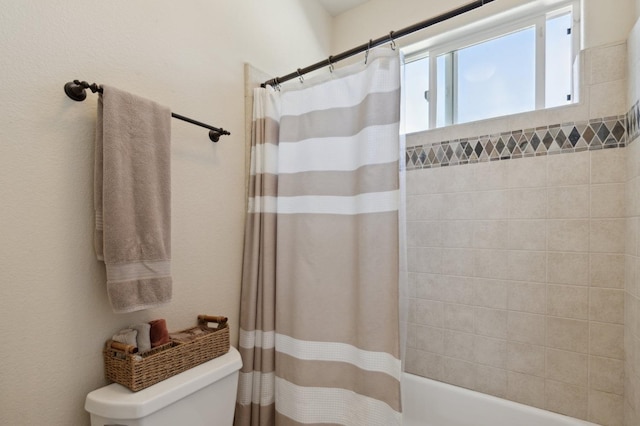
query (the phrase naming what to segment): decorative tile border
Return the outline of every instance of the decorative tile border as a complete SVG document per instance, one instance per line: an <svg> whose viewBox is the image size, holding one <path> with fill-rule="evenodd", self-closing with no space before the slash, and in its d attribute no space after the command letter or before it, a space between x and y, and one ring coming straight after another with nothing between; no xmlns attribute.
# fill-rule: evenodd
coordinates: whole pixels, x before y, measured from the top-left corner
<svg viewBox="0 0 640 426"><path fill-rule="evenodd" d="M567 123L469 138L450 140L406 148L406 170L411 170L485 162L555 154L623 147L640 135L640 106L637 102L628 113L624 115L571 123Z"/></svg>

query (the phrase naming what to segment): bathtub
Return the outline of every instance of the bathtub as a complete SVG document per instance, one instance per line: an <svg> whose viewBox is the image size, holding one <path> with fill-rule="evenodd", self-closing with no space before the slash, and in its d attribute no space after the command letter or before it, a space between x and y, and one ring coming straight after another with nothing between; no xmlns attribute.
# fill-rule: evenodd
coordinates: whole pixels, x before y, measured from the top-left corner
<svg viewBox="0 0 640 426"><path fill-rule="evenodd" d="M406 373L402 374L403 426L583 426L599 426L592 423L484 394Z"/></svg>

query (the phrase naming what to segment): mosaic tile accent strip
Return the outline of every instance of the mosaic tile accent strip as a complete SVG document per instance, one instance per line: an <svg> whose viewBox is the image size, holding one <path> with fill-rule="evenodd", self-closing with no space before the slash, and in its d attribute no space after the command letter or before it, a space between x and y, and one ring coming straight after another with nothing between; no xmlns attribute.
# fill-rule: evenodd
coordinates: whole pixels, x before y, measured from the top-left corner
<svg viewBox="0 0 640 426"><path fill-rule="evenodd" d="M567 123L469 138L450 140L406 148L406 170L441 167L546 155L623 147L627 145L631 133L626 129L633 129L636 135L640 132L640 109L637 104L625 115L617 116L580 122Z"/></svg>

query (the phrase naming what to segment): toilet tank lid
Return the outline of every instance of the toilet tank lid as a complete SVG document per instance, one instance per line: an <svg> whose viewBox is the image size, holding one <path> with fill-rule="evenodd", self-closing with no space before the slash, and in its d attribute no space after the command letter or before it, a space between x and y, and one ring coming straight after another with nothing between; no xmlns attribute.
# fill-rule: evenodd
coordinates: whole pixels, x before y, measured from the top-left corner
<svg viewBox="0 0 640 426"><path fill-rule="evenodd" d="M239 370L242 365L240 353L232 346L228 353L224 355L199 365L140 391L134 392L119 384L114 383L91 392L87 395L85 403L85 410L99 416L112 419L137 419L145 417Z"/></svg>

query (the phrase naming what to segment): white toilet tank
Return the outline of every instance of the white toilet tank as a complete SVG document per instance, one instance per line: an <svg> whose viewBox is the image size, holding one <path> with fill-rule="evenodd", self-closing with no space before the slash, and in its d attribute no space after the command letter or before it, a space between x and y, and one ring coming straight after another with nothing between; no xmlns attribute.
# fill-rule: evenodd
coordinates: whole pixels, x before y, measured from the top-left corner
<svg viewBox="0 0 640 426"><path fill-rule="evenodd" d="M233 422L239 371L242 365L240 354L235 348L231 347L228 353L137 392L132 391L121 385L114 383L91 392L86 397L85 408L91 415L91 426L231 426Z"/></svg>

